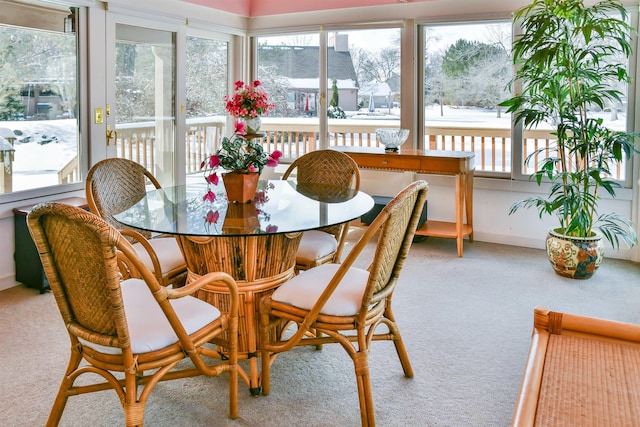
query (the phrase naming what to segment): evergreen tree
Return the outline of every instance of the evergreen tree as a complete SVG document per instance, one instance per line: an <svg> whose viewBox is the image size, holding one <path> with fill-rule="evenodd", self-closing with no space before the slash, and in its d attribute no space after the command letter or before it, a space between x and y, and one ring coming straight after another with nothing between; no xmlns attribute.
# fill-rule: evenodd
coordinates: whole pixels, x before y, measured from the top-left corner
<svg viewBox="0 0 640 427"><path fill-rule="evenodd" d="M339 107L339 97L337 85L337 79L333 77L332 84L332 94L331 99L329 105L333 107Z"/></svg>

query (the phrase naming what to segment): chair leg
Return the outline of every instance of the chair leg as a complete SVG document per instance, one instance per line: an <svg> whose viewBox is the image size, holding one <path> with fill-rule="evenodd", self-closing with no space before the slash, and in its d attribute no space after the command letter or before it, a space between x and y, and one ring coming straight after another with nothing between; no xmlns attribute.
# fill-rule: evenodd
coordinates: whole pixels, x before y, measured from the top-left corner
<svg viewBox="0 0 640 427"><path fill-rule="evenodd" d="M144 410L146 401L138 402L134 401L132 402L128 402L123 405L125 415L125 419L126 427L132 427L143 426L144 420Z"/></svg>
<svg viewBox="0 0 640 427"><path fill-rule="evenodd" d="M47 427L54 427L58 425L67 402L69 395L68 391L70 390L75 380L76 376L71 376L72 374L78 367L82 358L80 351L77 347L72 347L69 363L63 379L60 385L58 393L56 397L46 424Z"/></svg>
<svg viewBox="0 0 640 427"><path fill-rule="evenodd" d="M269 322L269 314L265 310L260 313L260 330L262 347L261 352L262 369L261 372L261 382L262 394L266 396L270 393L270 364L271 353L264 347L270 343Z"/></svg>
<svg viewBox="0 0 640 427"><path fill-rule="evenodd" d="M399 334L394 334L395 337L394 342L395 347L403 369L404 373L407 378L413 378L414 375L406 349L402 340Z"/></svg>
<svg viewBox="0 0 640 427"><path fill-rule="evenodd" d="M375 427L375 419L374 408L370 378L368 360L368 349L359 352L354 355L354 364L359 397L362 427Z"/></svg>
<svg viewBox="0 0 640 427"><path fill-rule="evenodd" d="M127 427L143 426L144 420L144 412L146 401L146 395L148 395L149 390L145 390L138 401L138 394L137 373L134 368L132 373L125 372L125 384L124 397L122 404L125 416L125 422ZM148 385L152 387L154 385Z"/></svg>
<svg viewBox="0 0 640 427"><path fill-rule="evenodd" d="M321 338L323 335L322 331L316 329L315 332L315 334L317 338ZM318 344L315 346L318 351L322 350L323 345L322 344Z"/></svg>
<svg viewBox="0 0 640 427"><path fill-rule="evenodd" d="M393 337L394 345L405 375L408 378L413 378L414 375L410 361L405 347L398 327L396 323L391 308L390 301L387 306L385 316L389 321L388 326Z"/></svg>
<svg viewBox="0 0 640 427"><path fill-rule="evenodd" d="M229 413L229 417L232 419L236 419L238 416L238 372L237 367L230 372L229 385L229 406L230 404Z"/></svg>

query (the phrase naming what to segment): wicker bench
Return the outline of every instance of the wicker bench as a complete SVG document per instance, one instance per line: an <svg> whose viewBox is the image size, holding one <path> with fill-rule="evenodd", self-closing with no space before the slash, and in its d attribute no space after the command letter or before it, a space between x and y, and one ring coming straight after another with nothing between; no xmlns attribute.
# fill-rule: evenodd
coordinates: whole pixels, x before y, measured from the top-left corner
<svg viewBox="0 0 640 427"><path fill-rule="evenodd" d="M556 426L561 425L598 426L640 426L640 325L629 324L551 311L545 308L536 308L534 314L534 327L531 346L511 426Z"/></svg>

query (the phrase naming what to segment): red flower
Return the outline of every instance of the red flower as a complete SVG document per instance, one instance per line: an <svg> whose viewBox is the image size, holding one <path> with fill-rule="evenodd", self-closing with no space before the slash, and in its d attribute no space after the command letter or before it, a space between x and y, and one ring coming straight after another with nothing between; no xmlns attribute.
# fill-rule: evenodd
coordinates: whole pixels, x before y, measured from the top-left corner
<svg viewBox="0 0 640 427"><path fill-rule="evenodd" d="M279 164L279 160L282 156L282 154L279 150L275 150L269 157L266 166L273 167L277 166Z"/></svg>
<svg viewBox="0 0 640 427"><path fill-rule="evenodd" d="M207 190L209 191L204 195L203 200L205 201L214 202L216 199L216 195L211 190Z"/></svg>
<svg viewBox="0 0 640 427"><path fill-rule="evenodd" d="M268 225L265 230L267 234L268 233L273 233L277 232L278 228L276 225Z"/></svg>
<svg viewBox="0 0 640 427"><path fill-rule="evenodd" d="M235 125L235 131L236 133L244 136L247 132L247 126L245 122L238 120L236 120Z"/></svg>
<svg viewBox="0 0 640 427"><path fill-rule="evenodd" d="M234 117L251 117L255 118L259 115L267 113L275 108L274 104L268 102L268 95L262 86L260 80L255 80L250 84L246 84L241 81L236 81L234 85L234 94L231 96L225 95L224 99L227 111Z"/></svg>
<svg viewBox="0 0 640 427"><path fill-rule="evenodd" d="M209 166L210 168L214 168L220 165L220 159L218 155L211 155L209 159Z"/></svg>
<svg viewBox="0 0 640 427"><path fill-rule="evenodd" d="M215 225L218 221L220 215L218 211L209 210L204 218L206 222L210 224L214 223Z"/></svg>

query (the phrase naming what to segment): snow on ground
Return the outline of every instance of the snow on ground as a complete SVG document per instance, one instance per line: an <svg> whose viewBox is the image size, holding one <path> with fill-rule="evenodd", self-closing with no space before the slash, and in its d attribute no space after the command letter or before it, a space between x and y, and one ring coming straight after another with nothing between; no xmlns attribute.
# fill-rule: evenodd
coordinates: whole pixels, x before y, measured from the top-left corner
<svg viewBox="0 0 640 427"><path fill-rule="evenodd" d="M70 160L77 154L77 121L72 119L62 119L60 120L21 121L8 121L0 122L0 128L10 129L16 137L14 144L13 179L12 190L17 191L51 185L56 185L58 181L57 172Z"/></svg>
<svg viewBox="0 0 640 427"><path fill-rule="evenodd" d="M13 192L33 188L58 184L57 172L77 154L77 121L73 119L61 119L59 120L24 121L10 121L0 122L0 128L10 129L16 136L13 169ZM511 116L504 114L498 118L495 111L478 108L453 107L443 106L442 113L438 104L425 107L425 115L428 125L437 126L448 125L460 127L489 128L510 128ZM384 119L398 119L400 110L383 108L368 116L361 114L352 118ZM619 112L617 121L611 123L609 114L600 114L613 129L624 129L626 124L625 115Z"/></svg>

